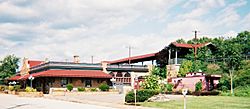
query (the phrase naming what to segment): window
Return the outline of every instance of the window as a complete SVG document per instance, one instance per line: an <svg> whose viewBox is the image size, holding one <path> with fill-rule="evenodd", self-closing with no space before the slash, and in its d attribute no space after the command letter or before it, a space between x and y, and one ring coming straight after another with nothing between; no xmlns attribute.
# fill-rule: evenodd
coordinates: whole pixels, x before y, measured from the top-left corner
<svg viewBox="0 0 250 109"><path fill-rule="evenodd" d="M66 87L67 84L72 83L72 78L62 78L61 81L61 85L62 87Z"/></svg>
<svg viewBox="0 0 250 109"><path fill-rule="evenodd" d="M90 79L86 79L85 82L85 87L92 87L92 84Z"/></svg>
<svg viewBox="0 0 250 109"><path fill-rule="evenodd" d="M67 83L68 83L67 78L62 78L61 81L61 85L62 87L66 87Z"/></svg>

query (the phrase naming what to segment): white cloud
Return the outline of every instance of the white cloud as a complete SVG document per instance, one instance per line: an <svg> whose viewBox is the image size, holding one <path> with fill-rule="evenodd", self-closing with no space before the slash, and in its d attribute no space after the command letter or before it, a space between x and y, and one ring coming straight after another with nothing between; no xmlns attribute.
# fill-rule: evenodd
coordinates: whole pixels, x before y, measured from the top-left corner
<svg viewBox="0 0 250 109"><path fill-rule="evenodd" d="M202 32L211 32L216 31L213 29L220 28L225 23L235 22L242 18L236 13L229 13L229 9L225 9L225 12L220 15L216 15L215 21L200 19L203 16L209 13L210 9L217 7L225 7L226 4L223 0L213 1L208 0L203 2L197 1L186 2L187 7L194 2L198 5L191 10L184 7L187 11L187 13L175 13L180 17L171 16L171 9L177 5L181 4L181 1L163 0L135 0L131 1L123 0L111 0L107 1L103 0L93 0L89 1L81 0L68 1L64 0L50 1L38 0L34 1L22 0L23 1L14 0L0 2L0 12L1 10L0 17L4 16L4 19L0 19L0 49L3 53L0 55L1 57L7 54L15 54L20 57L27 57L33 59L43 59L48 58L54 60L62 61L66 59L71 60L73 55L79 55L83 62L90 62L90 58L93 54L95 62L103 60L110 60L128 56L128 51L126 46L130 45L135 47L132 52L133 55L137 55L146 53L157 52L172 41L181 38L189 39L193 38L192 31L197 29ZM123 29L131 24L137 26L128 28L135 31L143 30L144 26L152 26L151 28L159 28L160 30L153 32L147 32L137 33L136 35L123 32L120 33ZM158 27L154 27L147 22L154 23L154 22L163 23ZM248 22L249 17L245 17L242 22ZM141 25L137 25L138 21L143 21ZM222 20L220 24L216 23L217 20ZM237 25L233 23L228 26ZM232 20L226 20L227 17ZM231 6L232 7L236 7L239 5ZM245 27L249 27L247 23ZM228 30L234 30L230 28Z"/></svg>

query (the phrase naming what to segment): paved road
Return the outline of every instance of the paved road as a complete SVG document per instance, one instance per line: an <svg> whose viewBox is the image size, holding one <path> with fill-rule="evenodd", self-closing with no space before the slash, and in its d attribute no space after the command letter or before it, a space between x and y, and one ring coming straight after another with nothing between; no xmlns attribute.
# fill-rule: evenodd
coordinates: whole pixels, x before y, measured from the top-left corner
<svg viewBox="0 0 250 109"><path fill-rule="evenodd" d="M152 109L150 108L138 106L124 105L124 95L122 94L93 94L87 95L89 94L77 95L68 95L66 94L65 96L61 96L45 95L45 98L50 99L66 101L73 102L89 104L96 105L104 106L109 107L121 109Z"/></svg>
<svg viewBox="0 0 250 109"><path fill-rule="evenodd" d="M87 104L83 104L71 102L55 100L42 98L33 98L19 97L14 95L0 94L0 109L116 109L114 108L102 106L93 105Z"/></svg>

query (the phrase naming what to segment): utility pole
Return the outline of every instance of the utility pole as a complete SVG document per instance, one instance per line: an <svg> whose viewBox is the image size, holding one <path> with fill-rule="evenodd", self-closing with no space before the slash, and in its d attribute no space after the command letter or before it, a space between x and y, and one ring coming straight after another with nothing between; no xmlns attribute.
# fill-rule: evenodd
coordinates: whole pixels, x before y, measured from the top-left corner
<svg viewBox="0 0 250 109"><path fill-rule="evenodd" d="M194 44L195 45L198 45L197 39L198 41L197 34L197 33L201 31L194 30L196 31L191 31L195 33ZM196 65L197 54L197 51L198 47L196 46L194 48L194 59Z"/></svg>
<svg viewBox="0 0 250 109"><path fill-rule="evenodd" d="M91 62L93 65L93 60L94 56L92 54L91 58Z"/></svg>
<svg viewBox="0 0 250 109"><path fill-rule="evenodd" d="M193 30L195 31L191 31L195 33L195 40L199 39L197 37L197 33L201 31Z"/></svg>
<svg viewBox="0 0 250 109"><path fill-rule="evenodd" d="M128 63L130 66L131 62L131 58L130 60L132 51L132 49L135 47L129 46L125 48L128 48L129 56L128 62L129 61Z"/></svg>

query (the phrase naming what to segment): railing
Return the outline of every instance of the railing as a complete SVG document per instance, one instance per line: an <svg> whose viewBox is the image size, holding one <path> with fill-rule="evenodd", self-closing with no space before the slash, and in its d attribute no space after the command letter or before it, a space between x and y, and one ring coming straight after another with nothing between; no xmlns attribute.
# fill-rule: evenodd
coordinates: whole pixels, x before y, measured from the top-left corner
<svg viewBox="0 0 250 109"><path fill-rule="evenodd" d="M117 83L131 83L131 77L115 77Z"/></svg>
<svg viewBox="0 0 250 109"><path fill-rule="evenodd" d="M123 68L134 69L132 68L139 69L148 69L148 66L144 65L145 66L139 65L109 65L106 67L111 68Z"/></svg>
<svg viewBox="0 0 250 109"><path fill-rule="evenodd" d="M181 64L183 60L186 60L183 58L177 58L177 64ZM175 64L175 58L171 59L170 60L170 64Z"/></svg>

